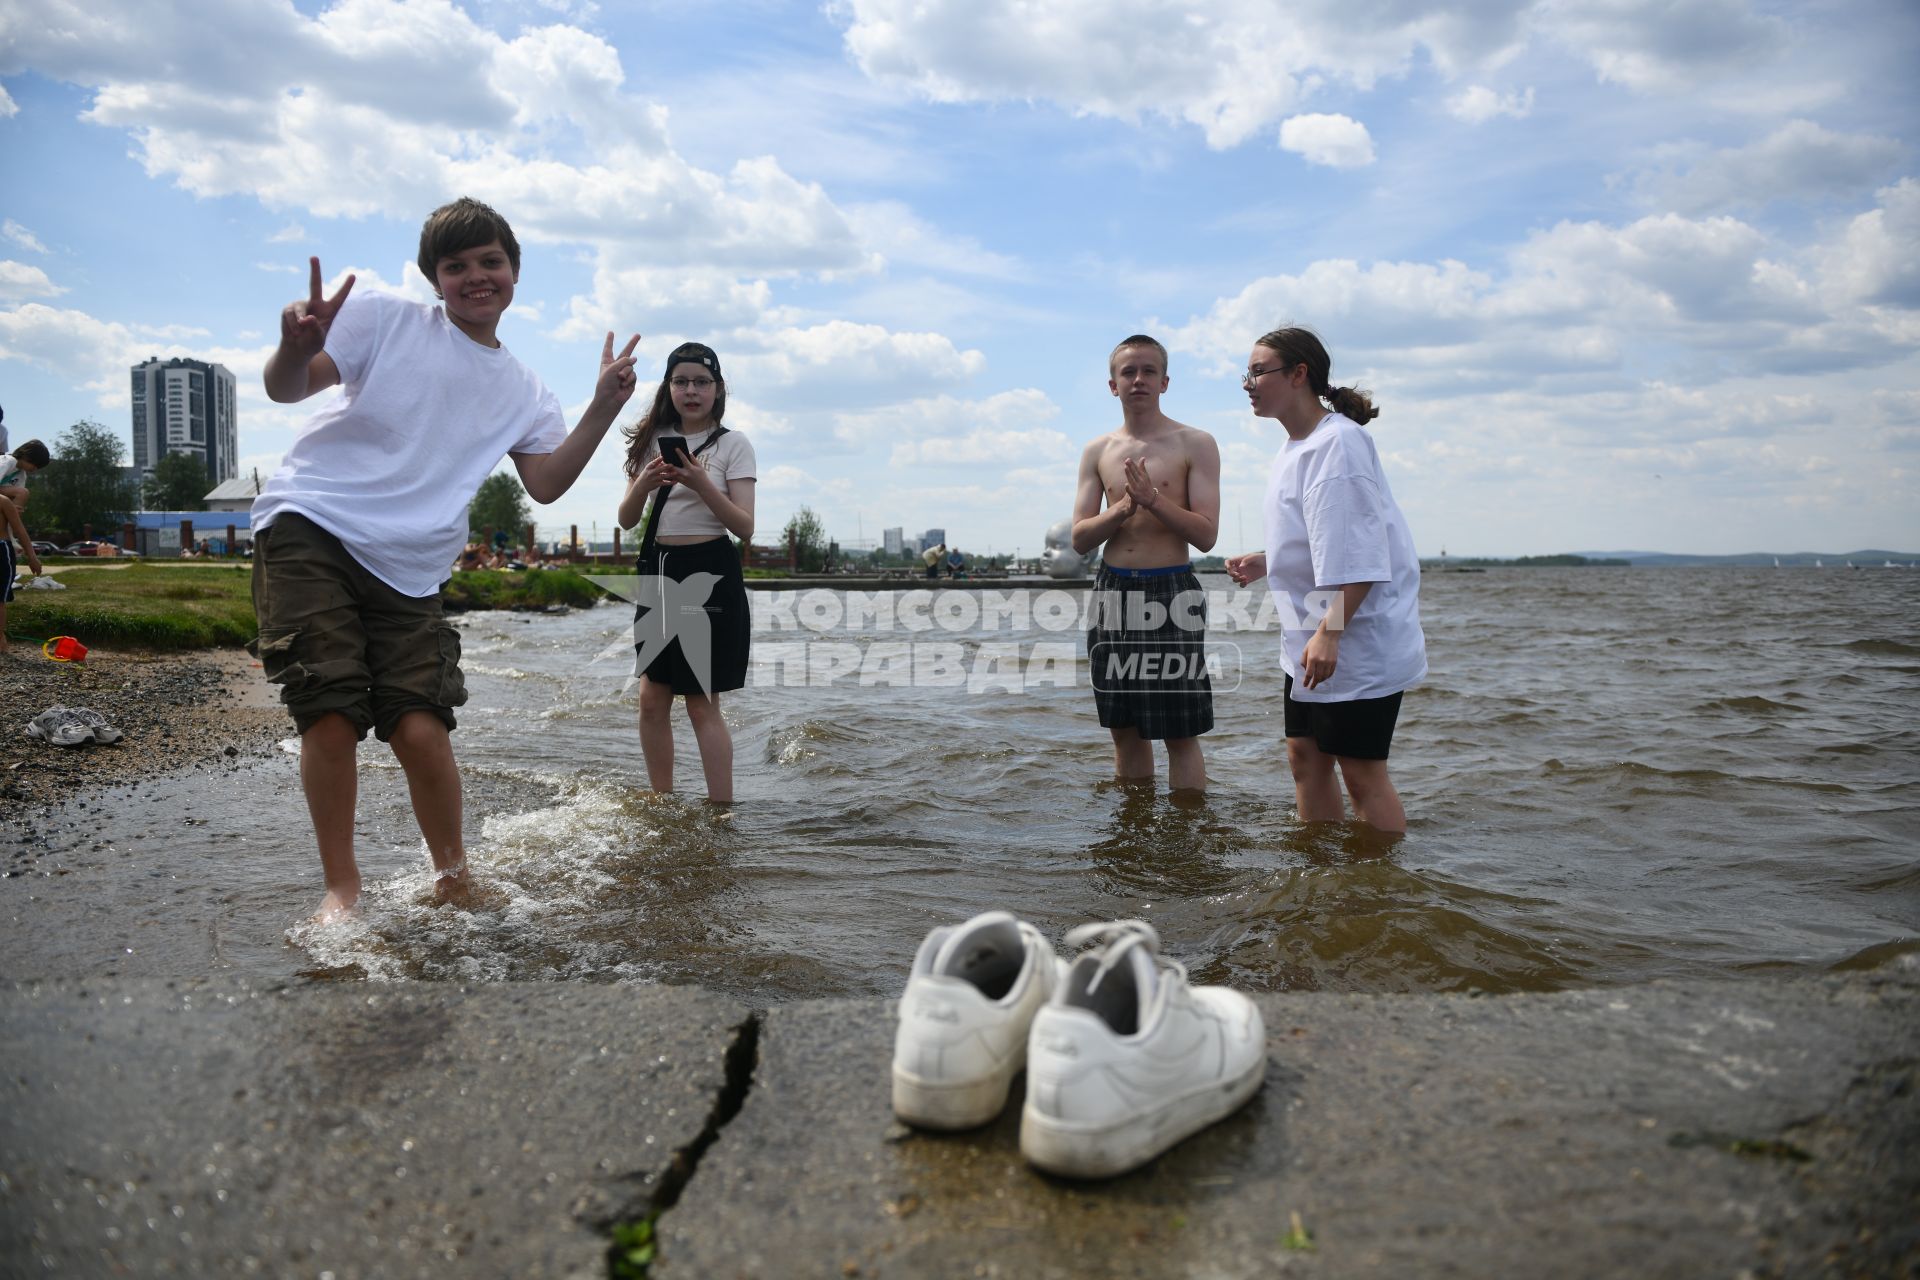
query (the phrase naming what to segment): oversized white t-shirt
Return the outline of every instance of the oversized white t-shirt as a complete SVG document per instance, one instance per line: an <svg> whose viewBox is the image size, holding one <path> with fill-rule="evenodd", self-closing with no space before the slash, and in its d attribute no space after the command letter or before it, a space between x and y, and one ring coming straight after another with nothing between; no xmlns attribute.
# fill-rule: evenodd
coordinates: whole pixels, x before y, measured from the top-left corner
<svg viewBox="0 0 1920 1280"><path fill-rule="evenodd" d="M729 481L757 478L757 465L754 450L742 432L730 429L698 458L719 489L730 496ZM670 492L659 533L667 536L720 535L729 532L723 522L689 486L679 485ZM659 454L658 436L684 434L677 429L662 429L649 443L642 460L643 464ZM708 441L713 431L709 430L685 435L689 452L698 451ZM640 527L644 529L644 513Z"/></svg>
<svg viewBox="0 0 1920 1280"><path fill-rule="evenodd" d="M364 568L406 596L423 597L437 593L468 537L468 506L480 485L507 453L549 454L568 434L561 405L537 376L506 350L475 343L448 319L443 309L368 290L350 295L331 325L324 348L342 376L342 393L314 413L252 505L252 528L266 527L282 511L298 512L334 535Z"/></svg>
<svg viewBox="0 0 1920 1280"><path fill-rule="evenodd" d="M1287 440L1274 461L1265 502L1268 581L1284 626L1283 667L1294 679L1292 698L1304 702L1338 702L1383 697L1408 689L1426 675L1427 665L1418 607L1419 565L1409 530L1387 484L1372 436L1343 415L1330 414L1304 440ZM1303 652L1327 607L1325 593L1355 581L1375 584L1342 633L1334 675L1310 691L1301 683Z"/></svg>

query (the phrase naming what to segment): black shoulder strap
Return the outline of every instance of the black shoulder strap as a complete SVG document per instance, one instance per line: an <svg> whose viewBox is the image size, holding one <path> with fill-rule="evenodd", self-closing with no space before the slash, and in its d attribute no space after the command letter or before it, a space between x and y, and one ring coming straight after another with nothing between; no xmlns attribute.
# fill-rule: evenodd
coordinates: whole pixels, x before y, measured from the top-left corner
<svg viewBox="0 0 1920 1280"><path fill-rule="evenodd" d="M654 549L658 534L658 528L666 499L674 487L670 482L657 489L645 517L642 540L637 559L645 561ZM712 448L728 430L724 425L716 426L709 438L693 451L693 456L699 456Z"/></svg>

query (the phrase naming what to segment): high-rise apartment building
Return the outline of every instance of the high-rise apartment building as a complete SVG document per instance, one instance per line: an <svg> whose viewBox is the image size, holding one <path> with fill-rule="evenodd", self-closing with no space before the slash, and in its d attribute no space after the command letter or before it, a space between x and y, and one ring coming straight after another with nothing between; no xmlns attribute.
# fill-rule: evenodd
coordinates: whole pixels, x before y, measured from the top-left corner
<svg viewBox="0 0 1920 1280"><path fill-rule="evenodd" d="M209 490L237 474L236 379L225 366L177 357L163 361L154 357L132 368L133 468L143 477L168 453L188 453L200 459L207 468Z"/></svg>
<svg viewBox="0 0 1920 1280"><path fill-rule="evenodd" d="M902 527L894 527L883 530L883 544L885 555L896 556L903 554L905 547L904 531Z"/></svg>
<svg viewBox="0 0 1920 1280"><path fill-rule="evenodd" d="M922 549L944 544L946 540L946 532L944 528L928 528L922 536L921 543Z"/></svg>

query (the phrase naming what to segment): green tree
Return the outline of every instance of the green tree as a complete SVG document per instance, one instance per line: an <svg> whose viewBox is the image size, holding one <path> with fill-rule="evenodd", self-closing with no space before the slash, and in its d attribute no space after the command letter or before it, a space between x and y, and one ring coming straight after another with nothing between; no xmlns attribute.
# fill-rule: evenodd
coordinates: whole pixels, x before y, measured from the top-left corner
<svg viewBox="0 0 1920 1280"><path fill-rule="evenodd" d="M481 540L488 528L508 533L510 543L517 542L523 528L530 521L531 511L525 492L515 475L505 472L490 474L480 486L469 508L469 533L472 540Z"/></svg>
<svg viewBox="0 0 1920 1280"><path fill-rule="evenodd" d="M97 535L111 534L137 503L137 487L121 468L126 448L116 433L96 422L83 420L75 424L55 441L50 465L32 480L31 504L27 511L30 527L48 533L58 533L66 539L78 538L89 524Z"/></svg>
<svg viewBox="0 0 1920 1280"><path fill-rule="evenodd" d="M147 510L155 511L202 511L206 509L204 498L212 485L204 462L193 454L181 452L167 453L149 472L142 483L142 496Z"/></svg>
<svg viewBox="0 0 1920 1280"><path fill-rule="evenodd" d="M825 566L828 548L828 539L819 517L804 504L788 521L783 533L783 543L797 548L798 568L804 572L820 572Z"/></svg>

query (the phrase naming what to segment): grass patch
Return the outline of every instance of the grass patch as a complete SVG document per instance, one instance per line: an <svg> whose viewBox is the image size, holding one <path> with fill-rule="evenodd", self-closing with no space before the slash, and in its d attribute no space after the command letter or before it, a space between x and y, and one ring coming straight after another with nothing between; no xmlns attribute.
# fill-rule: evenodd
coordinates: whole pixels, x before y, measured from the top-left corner
<svg viewBox="0 0 1920 1280"><path fill-rule="evenodd" d="M612 1245L609 1251L610 1273L615 1280L645 1280L656 1257L655 1223L657 1212L639 1220L617 1224L612 1229Z"/></svg>
<svg viewBox="0 0 1920 1280"><path fill-rule="evenodd" d="M17 640L69 635L89 646L119 645L169 650L243 646L257 631L250 595L250 566L243 564L185 568L136 563L123 568L65 568L55 579L65 585L66 591L17 590L7 614L8 633Z"/></svg>
<svg viewBox="0 0 1920 1280"><path fill-rule="evenodd" d="M1714 1131L1674 1133L1668 1140L1668 1145L1677 1148L1707 1146L1742 1156L1798 1162L1810 1162L1815 1158L1803 1149L1785 1140L1774 1138L1754 1138Z"/></svg>
<svg viewBox="0 0 1920 1280"><path fill-rule="evenodd" d="M588 607L604 598L606 593L588 581L582 572L570 569L531 569L521 572L489 570L456 571L443 591L443 604L450 611L545 608L549 606Z"/></svg>
<svg viewBox="0 0 1920 1280"><path fill-rule="evenodd" d="M87 645L177 650L242 647L256 636L257 623L251 600L251 566L247 562L192 567L141 562L121 567L64 568L57 578L68 589L59 591L18 590L7 612L7 631L17 643L69 634ZM537 569L524 572L471 571L454 574L442 597L447 611L537 609L553 606L589 607L606 598L606 593L573 569Z"/></svg>

